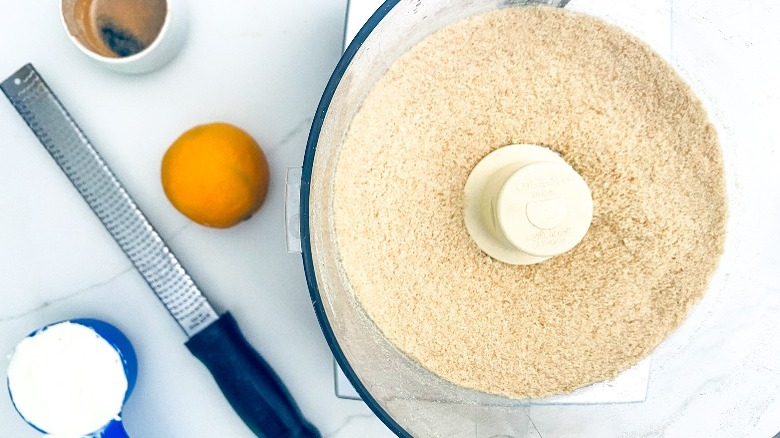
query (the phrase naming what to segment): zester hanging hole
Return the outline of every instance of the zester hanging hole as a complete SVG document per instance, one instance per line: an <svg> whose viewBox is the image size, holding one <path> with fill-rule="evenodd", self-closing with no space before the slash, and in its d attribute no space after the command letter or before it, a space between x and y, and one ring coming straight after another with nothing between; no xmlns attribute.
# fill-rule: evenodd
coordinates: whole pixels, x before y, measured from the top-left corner
<svg viewBox="0 0 780 438"><path fill-rule="evenodd" d="M22 80L19 78L15 78L13 82L17 86L21 84Z"/></svg>

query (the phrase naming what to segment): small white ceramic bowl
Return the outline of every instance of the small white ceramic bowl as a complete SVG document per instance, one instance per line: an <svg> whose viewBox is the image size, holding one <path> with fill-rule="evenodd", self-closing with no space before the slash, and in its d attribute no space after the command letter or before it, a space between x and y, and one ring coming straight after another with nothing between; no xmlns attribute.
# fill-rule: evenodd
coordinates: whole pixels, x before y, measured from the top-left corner
<svg viewBox="0 0 780 438"><path fill-rule="evenodd" d="M152 43L139 52L130 56L120 57L104 56L86 45L77 36L76 21L73 17L74 13L74 6L78 0L60 0L60 17L67 34L71 41L85 54L102 65L118 72L134 74L149 72L158 69L174 58L181 49L185 40L188 26L185 0L166 0L166 13L162 27L157 36Z"/></svg>

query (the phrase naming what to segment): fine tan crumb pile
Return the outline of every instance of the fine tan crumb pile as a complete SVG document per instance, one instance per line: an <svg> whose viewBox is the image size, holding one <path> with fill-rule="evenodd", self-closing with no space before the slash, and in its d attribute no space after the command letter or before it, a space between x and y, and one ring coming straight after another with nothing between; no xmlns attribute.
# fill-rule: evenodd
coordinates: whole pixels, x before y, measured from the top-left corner
<svg viewBox="0 0 780 438"><path fill-rule="evenodd" d="M400 58L369 94L353 121L339 157L335 183L334 218L344 271L366 313L399 349L441 377L468 388L520 398L562 393L615 375L641 360L682 322L691 306L701 298L722 252L727 211L721 155L716 133L698 99L670 66L642 42L617 28L591 17L553 8L512 8L476 16L439 30ZM480 159L497 148L514 142L546 145L561 154L588 182L594 201L594 220L586 237L574 250L536 266L512 266L493 260L477 248L464 227L464 181Z"/></svg>

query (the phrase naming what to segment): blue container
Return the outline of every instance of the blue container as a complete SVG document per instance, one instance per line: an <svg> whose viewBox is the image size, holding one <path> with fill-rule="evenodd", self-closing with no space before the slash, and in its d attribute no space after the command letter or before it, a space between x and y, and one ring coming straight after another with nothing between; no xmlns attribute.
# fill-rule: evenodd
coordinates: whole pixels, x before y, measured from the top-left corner
<svg viewBox="0 0 780 438"><path fill-rule="evenodd" d="M127 383L127 388L124 398L124 402L128 399L137 379L138 364L136 354L129 340L120 330L108 323L100 320L84 318L62 321L47 325L29 334L28 338L46 330L50 327L63 322L68 322L78 324L90 328L109 343L117 352L121 359ZM113 438L129 438L121 421L111 418L103 428L93 433L90 437ZM13 400L13 396L8 385L12 404L19 414L30 426L43 433L48 433L26 419L18 410Z"/></svg>

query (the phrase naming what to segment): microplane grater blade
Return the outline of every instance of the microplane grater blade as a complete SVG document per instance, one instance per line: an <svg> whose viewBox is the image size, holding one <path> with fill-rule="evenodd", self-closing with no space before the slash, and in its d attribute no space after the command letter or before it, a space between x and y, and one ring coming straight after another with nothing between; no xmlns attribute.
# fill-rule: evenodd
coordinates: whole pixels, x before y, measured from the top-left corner
<svg viewBox="0 0 780 438"><path fill-rule="evenodd" d="M0 84L0 88L81 195L168 310L189 337L194 335L218 319L217 314L195 283L126 191L122 185L67 111L31 64L27 64Z"/></svg>

